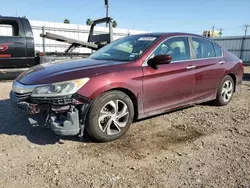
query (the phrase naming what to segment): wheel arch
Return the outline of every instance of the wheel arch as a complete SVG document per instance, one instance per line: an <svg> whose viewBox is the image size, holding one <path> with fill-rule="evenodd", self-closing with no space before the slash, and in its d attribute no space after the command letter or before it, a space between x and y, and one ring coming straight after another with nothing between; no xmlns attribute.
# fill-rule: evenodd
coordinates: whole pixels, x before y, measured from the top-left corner
<svg viewBox="0 0 250 188"><path fill-rule="evenodd" d="M236 77L233 73L229 73L228 76L232 77L232 78L234 82L234 93L236 90Z"/></svg>

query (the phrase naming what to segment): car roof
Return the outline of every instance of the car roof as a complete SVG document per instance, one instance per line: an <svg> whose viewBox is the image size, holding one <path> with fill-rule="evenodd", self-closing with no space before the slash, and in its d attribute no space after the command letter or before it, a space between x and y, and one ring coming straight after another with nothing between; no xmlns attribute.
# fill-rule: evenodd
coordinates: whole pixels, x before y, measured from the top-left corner
<svg viewBox="0 0 250 188"><path fill-rule="evenodd" d="M150 36L163 37L178 36L184 36L182 35L189 36L193 36L200 37L208 39L210 39L201 35L189 33L181 32L153 32L151 33L146 33L136 34L136 36Z"/></svg>

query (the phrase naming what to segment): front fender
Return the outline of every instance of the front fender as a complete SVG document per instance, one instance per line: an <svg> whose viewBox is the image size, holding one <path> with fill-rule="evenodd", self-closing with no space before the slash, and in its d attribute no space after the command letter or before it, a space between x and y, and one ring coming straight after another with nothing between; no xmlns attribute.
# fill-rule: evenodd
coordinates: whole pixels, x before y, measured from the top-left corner
<svg viewBox="0 0 250 188"><path fill-rule="evenodd" d="M118 88L123 88L131 91L136 97L141 96L142 96L142 72L141 68L135 68L137 69L133 69L127 70L123 72L117 72L99 75L97 75L91 78L90 79L81 89L79 89L77 93L83 96L87 97L91 99L95 99L96 98L106 91Z"/></svg>

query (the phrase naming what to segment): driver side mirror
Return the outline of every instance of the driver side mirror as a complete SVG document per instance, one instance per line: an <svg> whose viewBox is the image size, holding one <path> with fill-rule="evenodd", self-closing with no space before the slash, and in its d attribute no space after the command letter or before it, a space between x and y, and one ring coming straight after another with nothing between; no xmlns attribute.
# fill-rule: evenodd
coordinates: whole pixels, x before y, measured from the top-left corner
<svg viewBox="0 0 250 188"><path fill-rule="evenodd" d="M158 55L148 60L148 65L157 70L158 69L156 65L167 64L169 64L171 62L172 58L172 56L170 55Z"/></svg>

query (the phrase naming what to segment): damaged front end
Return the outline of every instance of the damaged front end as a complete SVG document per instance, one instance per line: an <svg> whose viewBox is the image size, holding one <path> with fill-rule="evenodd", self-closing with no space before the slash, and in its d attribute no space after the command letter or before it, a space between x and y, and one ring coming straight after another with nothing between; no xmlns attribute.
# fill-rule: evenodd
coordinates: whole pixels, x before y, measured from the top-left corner
<svg viewBox="0 0 250 188"><path fill-rule="evenodd" d="M31 93L28 88L27 91L24 89L22 90L11 90L10 97L11 101L15 103L18 107L24 110L28 115L29 122L34 126L41 126L51 128L56 134L66 136L73 135L77 135L82 136L84 132L84 128L87 116L88 111L91 104L91 100L76 93L71 95L66 96L54 97L32 97Z"/></svg>

